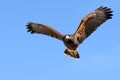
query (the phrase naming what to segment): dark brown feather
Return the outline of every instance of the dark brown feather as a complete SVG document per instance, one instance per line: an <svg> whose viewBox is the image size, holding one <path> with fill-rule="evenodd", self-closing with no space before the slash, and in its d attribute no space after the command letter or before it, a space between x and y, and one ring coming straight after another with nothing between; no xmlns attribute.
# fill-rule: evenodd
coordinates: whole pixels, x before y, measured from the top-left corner
<svg viewBox="0 0 120 80"><path fill-rule="evenodd" d="M58 39L61 40L62 40L63 36L63 35L54 29L48 26L40 24L29 22L31 23L29 23L26 25L29 33L30 31L32 35L34 33L35 33L47 35Z"/></svg>
<svg viewBox="0 0 120 80"><path fill-rule="evenodd" d="M103 23L107 20L112 18L112 14L113 16L111 9L106 7L101 6L101 7L98 8L93 12L87 15L81 22L77 30L74 35L78 38L84 38L79 40L83 40L87 37L93 32ZM83 41L78 41L81 42Z"/></svg>

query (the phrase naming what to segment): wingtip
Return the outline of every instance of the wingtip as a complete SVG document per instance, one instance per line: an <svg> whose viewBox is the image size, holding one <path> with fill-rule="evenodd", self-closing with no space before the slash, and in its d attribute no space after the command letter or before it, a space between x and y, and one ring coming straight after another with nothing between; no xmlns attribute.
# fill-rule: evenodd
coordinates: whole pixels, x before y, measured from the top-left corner
<svg viewBox="0 0 120 80"><path fill-rule="evenodd" d="M31 24L32 26L33 22L29 22L29 24L28 22L26 26L28 27L25 29L29 29L26 31L29 32L32 34L35 32L32 27Z"/></svg>
<svg viewBox="0 0 120 80"><path fill-rule="evenodd" d="M103 11L103 12L105 15L106 19L112 19L113 13L114 12L110 9L112 8L101 6L97 9L95 10L99 10Z"/></svg>

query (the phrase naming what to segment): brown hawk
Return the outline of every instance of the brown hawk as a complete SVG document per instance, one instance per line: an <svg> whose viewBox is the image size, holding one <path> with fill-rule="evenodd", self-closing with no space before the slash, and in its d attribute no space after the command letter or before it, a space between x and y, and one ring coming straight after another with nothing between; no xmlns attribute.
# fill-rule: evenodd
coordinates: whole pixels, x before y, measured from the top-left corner
<svg viewBox="0 0 120 80"><path fill-rule="evenodd" d="M83 19L82 20L79 26L78 27L78 28L74 34L68 34L64 35L57 31L51 27L41 24L33 23L31 22L26 25L28 30L28 32L35 33L47 35L60 40L63 41L63 42L67 48L66 49L64 52L65 54L74 58L75 59L79 59L80 57L78 53L78 50L77 49L80 44L93 32L103 23L107 20L112 18L113 14L111 13L114 11L111 11L111 8L101 6L101 7L98 8L93 12L89 14Z"/></svg>

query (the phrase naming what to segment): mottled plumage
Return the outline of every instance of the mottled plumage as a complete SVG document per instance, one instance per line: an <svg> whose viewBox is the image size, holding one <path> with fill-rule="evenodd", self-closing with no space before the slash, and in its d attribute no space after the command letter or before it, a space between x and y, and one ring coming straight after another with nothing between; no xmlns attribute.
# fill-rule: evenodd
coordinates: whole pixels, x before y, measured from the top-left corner
<svg viewBox="0 0 120 80"><path fill-rule="evenodd" d="M63 42L67 48L65 48L67 49L63 52L67 55L72 57L76 59L79 59L80 57L78 53L77 47L78 49L78 47L84 40L85 39L98 28L101 24L105 22L106 20L111 19L113 14L112 13L111 8L101 6L101 7L98 8L93 12L89 14L83 19L82 20L75 33L71 35L68 34L64 35L60 33L51 27L41 24L33 23L31 22L27 24L27 26L28 32L35 33L37 33L47 35L60 40L63 41Z"/></svg>

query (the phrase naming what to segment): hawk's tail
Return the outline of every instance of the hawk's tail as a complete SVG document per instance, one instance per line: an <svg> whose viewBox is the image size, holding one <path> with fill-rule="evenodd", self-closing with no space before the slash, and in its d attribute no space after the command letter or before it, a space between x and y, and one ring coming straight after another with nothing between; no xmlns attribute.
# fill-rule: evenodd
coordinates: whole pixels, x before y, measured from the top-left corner
<svg viewBox="0 0 120 80"><path fill-rule="evenodd" d="M76 50L71 50L67 48L64 52L67 56L71 56L72 58L76 59L76 60L80 58L79 54L76 48Z"/></svg>

